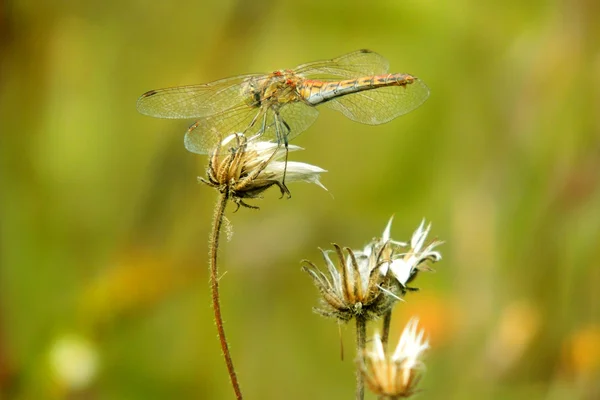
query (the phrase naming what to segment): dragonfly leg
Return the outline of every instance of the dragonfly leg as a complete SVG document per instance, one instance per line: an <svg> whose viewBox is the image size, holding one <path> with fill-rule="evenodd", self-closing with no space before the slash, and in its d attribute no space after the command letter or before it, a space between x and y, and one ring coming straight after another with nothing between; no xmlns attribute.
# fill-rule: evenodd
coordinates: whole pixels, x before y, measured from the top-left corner
<svg viewBox="0 0 600 400"><path fill-rule="evenodd" d="M288 135L291 130L289 126L286 121L281 118L279 114L275 114L276 138L277 136L278 148L281 146L282 142L285 147L285 152L284 171L282 181L279 186L282 193L281 198L283 198L284 194L287 194L288 198L291 198L291 194L289 190L285 184L285 180L287 171L288 156L289 152L288 145ZM286 132L282 132L281 125L285 127Z"/></svg>
<svg viewBox="0 0 600 400"><path fill-rule="evenodd" d="M243 133L244 133L251 128L252 128L258 119L260 114L260 109L259 112L256 113L251 122L248 126L244 131Z"/></svg>
<svg viewBox="0 0 600 400"><path fill-rule="evenodd" d="M257 132L257 133L247 140L251 141L263 135L266 130L266 128L267 112L263 112L263 115L261 127ZM251 123L246 129L246 131L252 128L258 119L260 113L259 111Z"/></svg>
<svg viewBox="0 0 600 400"><path fill-rule="evenodd" d="M284 195L287 195L289 199L290 197L291 199L291 193L285 184L281 183L283 182L276 181L275 183L279 188L281 193L281 197L279 198L283 198Z"/></svg>
<svg viewBox="0 0 600 400"><path fill-rule="evenodd" d="M245 202L240 198L235 198L234 201L237 207L234 211L234 213L238 211L240 208L240 206L242 206L246 208L258 210L260 209L259 207L251 205Z"/></svg>

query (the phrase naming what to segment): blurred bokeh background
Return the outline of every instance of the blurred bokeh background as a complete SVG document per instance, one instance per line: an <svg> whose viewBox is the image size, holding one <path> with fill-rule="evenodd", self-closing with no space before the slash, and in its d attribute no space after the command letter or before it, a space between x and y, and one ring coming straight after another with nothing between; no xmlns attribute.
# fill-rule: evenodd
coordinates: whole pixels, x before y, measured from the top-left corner
<svg viewBox="0 0 600 400"><path fill-rule="evenodd" d="M391 215L396 214L391 237L407 241L423 217L433 222L432 235L446 241L435 274L422 274L415 283L420 289L394 310L392 342L412 315L419 316L431 339L420 399L598 399L600 388L600 3L592 0L507 2L392 0L370 2L338 1L118 1L88 2L0 1L0 399L233 399L219 349L210 307L207 268L208 236L216 192L196 182L207 160L184 150L182 138L189 121L166 121L138 115L135 99L148 89L204 82L248 72L267 72L368 47L389 58L392 72L412 72L428 84L432 96L418 109L383 126L358 125L332 110L322 109L318 121L294 142L307 149L290 157L328 169L322 180L330 193L308 183L290 186L294 197L280 200L277 189L267 192L259 211L228 208L232 237L221 245L222 299L227 332L243 390L247 399L344 399L353 398L353 325L341 327L347 358L340 362L337 324L311 313L318 293L300 267L300 259L320 260L317 248L335 242L358 249L381 232Z"/></svg>

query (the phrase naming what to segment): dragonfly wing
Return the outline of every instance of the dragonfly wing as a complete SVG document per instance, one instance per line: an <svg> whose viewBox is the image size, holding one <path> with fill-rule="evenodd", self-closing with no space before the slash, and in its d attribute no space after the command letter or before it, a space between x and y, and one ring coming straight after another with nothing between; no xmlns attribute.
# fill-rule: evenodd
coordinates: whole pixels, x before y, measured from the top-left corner
<svg viewBox="0 0 600 400"><path fill-rule="evenodd" d="M247 137L255 140L270 141L281 143L290 140L308 128L316 119L319 113L315 107L299 102L284 105L277 114L273 108L257 108L239 107L232 109L200 119L189 128L185 135L184 144L188 151L198 154L210 154L219 147L223 139L234 133L242 133ZM227 151L228 147L221 150Z"/></svg>
<svg viewBox="0 0 600 400"><path fill-rule="evenodd" d="M329 60L317 61L301 65L294 69L294 72L308 78L318 79L319 78L323 79L327 78L334 79L339 78L346 79L364 76L379 75L388 73L389 63L384 57L370 50L360 50Z"/></svg>
<svg viewBox="0 0 600 400"><path fill-rule="evenodd" d="M411 111L420 106L429 97L429 89L422 81L418 79L412 83L404 86L392 86L363 91L342 96L333 99L325 103L331 108L340 112L350 119L361 123L373 125L382 124Z"/></svg>
<svg viewBox="0 0 600 400"><path fill-rule="evenodd" d="M214 132L219 131L228 135L234 132L242 132L248 138L252 138L263 141L271 141L282 144L286 141L288 142L310 127L315 121L319 115L319 111L313 106L300 102L295 102L286 104L280 108L277 113L273 107L264 107L259 110L257 108L252 115L235 117L240 121L235 123L238 129L234 129L230 126L223 126L218 117L215 115L216 123L212 124ZM228 115L227 119L232 119Z"/></svg>
<svg viewBox="0 0 600 400"><path fill-rule="evenodd" d="M284 127L286 128L287 140L291 140L310 127L314 123L318 116L319 112L316 107L300 102L293 102L286 105L280 109L279 114L282 120L285 121Z"/></svg>
<svg viewBox="0 0 600 400"><path fill-rule="evenodd" d="M248 107L244 105L202 118L192 125L185 134L184 145L188 151L198 154L210 154L218 147L224 138L234 133L244 133L247 137L251 137L259 128L259 123L262 122L263 109Z"/></svg>
<svg viewBox="0 0 600 400"><path fill-rule="evenodd" d="M243 89L245 81L262 76L255 74L253 75L244 75L220 80L204 84L152 90L143 94L137 101L137 108L140 113L154 117L178 119L200 118L245 104L250 104L252 99L248 99Z"/></svg>

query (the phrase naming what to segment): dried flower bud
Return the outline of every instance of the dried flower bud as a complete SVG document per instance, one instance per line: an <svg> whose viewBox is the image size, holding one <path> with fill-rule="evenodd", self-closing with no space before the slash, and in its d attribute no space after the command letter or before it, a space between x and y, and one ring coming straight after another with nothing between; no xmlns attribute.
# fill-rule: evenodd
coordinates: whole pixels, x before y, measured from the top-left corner
<svg viewBox="0 0 600 400"><path fill-rule="evenodd" d="M395 281L389 279L384 275L380 273L380 267L382 263L379 256L366 256L361 253L359 258L350 248L341 249L338 245L334 244L339 266L337 269L329 257L329 252L321 250L328 269L328 275L318 269L315 264L309 261L303 261L308 265L303 267L303 271L308 272L322 295L322 307L314 310L325 316L337 318L342 321L348 321L358 315L362 316L367 319L375 319L389 311L399 298L392 293L398 290L394 287Z"/></svg>
<svg viewBox="0 0 600 400"><path fill-rule="evenodd" d="M291 195L283 180L287 182L303 181L316 184L325 189L319 180L320 174L326 171L318 167L305 163L289 161L277 161L286 155L286 151L302 150L299 146L290 145L286 148L276 143L248 140L242 133L236 133L225 138L217 149L211 154L207 171L207 179L200 178L200 181L228 195L236 204L251 208L259 208L245 203L243 199L254 198L260 198L263 191L274 185L278 186L282 195Z"/></svg>
<svg viewBox="0 0 600 400"><path fill-rule="evenodd" d="M360 314L368 319L374 319L388 312L407 290L416 290L405 285L415 278L417 271L427 269L426 261L435 262L441 259L441 254L432 249L443 242L434 241L422 249L425 240L430 228L424 229L424 221L412 236L410 247L407 252L408 243L393 240L390 236L391 226L393 218L391 218L386 227L381 238L375 239L361 250L343 249L334 244L339 265L337 269L329 257L329 253L321 250L328 269L328 274L319 270L314 263L306 260L303 270L309 273L322 295L322 307L314 310L322 315L334 317L345 322Z"/></svg>
<svg viewBox="0 0 600 400"><path fill-rule="evenodd" d="M384 398L391 399L406 398L415 393L416 386L420 378L420 372L423 368L423 364L419 359L423 351L429 347L428 341L424 339L424 330L417 332L418 320L413 317L405 327L395 351L391 354L386 352L379 334L374 335L371 348L358 355L357 362L366 384L373 393Z"/></svg>

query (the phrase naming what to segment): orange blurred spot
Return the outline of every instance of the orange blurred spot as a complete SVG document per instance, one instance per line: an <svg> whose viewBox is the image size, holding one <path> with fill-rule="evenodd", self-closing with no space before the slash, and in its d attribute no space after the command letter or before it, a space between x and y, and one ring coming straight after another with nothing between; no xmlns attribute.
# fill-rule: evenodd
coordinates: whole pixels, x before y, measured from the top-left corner
<svg viewBox="0 0 600 400"><path fill-rule="evenodd" d="M496 327L495 328L488 344L487 357L491 365L489 372L499 375L503 374L517 363L530 345L538 330L541 322L541 317L538 309L528 301L513 301L503 309Z"/></svg>
<svg viewBox="0 0 600 400"><path fill-rule="evenodd" d="M93 319L102 319L137 310L155 304L185 285L197 281L189 276L193 273L189 269L174 267L171 263L154 253L140 249L134 249L120 256L113 265L106 268L84 291L83 312Z"/></svg>
<svg viewBox="0 0 600 400"><path fill-rule="evenodd" d="M401 331L404 327L410 317L417 317L419 320L419 325L425 332L432 346L441 346L453 337L457 327L456 323L459 313L455 304L448 299L434 294L417 293L409 293L406 297L406 303L397 306L392 322L394 331Z"/></svg>
<svg viewBox="0 0 600 400"><path fill-rule="evenodd" d="M573 371L576 375L589 376L594 374L600 372L600 325L586 327L575 332L566 343L566 354L564 355L568 357L568 365L572 365Z"/></svg>
<svg viewBox="0 0 600 400"><path fill-rule="evenodd" d="M539 311L528 302L513 302L506 307L503 311L499 322L498 333L498 339L505 350L510 349L518 349L521 353L529 343L537 331L540 323L540 318Z"/></svg>

